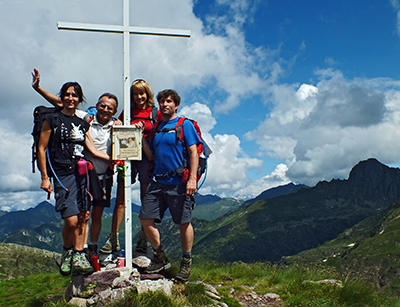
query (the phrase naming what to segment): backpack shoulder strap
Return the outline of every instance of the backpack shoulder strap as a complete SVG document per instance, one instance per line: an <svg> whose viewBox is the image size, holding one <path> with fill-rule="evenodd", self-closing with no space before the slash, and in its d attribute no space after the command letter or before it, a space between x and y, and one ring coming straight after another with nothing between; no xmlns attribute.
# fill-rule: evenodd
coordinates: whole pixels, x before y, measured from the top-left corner
<svg viewBox="0 0 400 307"><path fill-rule="evenodd" d="M94 119L94 115L89 113L87 113L83 118L83 120L90 124L93 120Z"/></svg>
<svg viewBox="0 0 400 307"><path fill-rule="evenodd" d="M179 141L184 142L183 136L184 138L183 125L184 121L188 118L184 117L180 117L177 122L175 130L176 130L176 136Z"/></svg>
<svg viewBox="0 0 400 307"><path fill-rule="evenodd" d="M157 132L158 127L161 122L162 121L157 121L154 125L152 129L151 128L150 139L152 142L154 139L154 137Z"/></svg>

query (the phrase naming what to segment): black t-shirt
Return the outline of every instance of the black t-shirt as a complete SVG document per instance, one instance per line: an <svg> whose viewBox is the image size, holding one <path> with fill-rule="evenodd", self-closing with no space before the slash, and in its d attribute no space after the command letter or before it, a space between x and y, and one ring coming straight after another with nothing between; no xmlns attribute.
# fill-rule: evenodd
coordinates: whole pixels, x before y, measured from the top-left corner
<svg viewBox="0 0 400 307"><path fill-rule="evenodd" d="M57 112L52 114L48 114L45 119L49 122L52 132L49 142L48 147L50 150L50 157L53 168L57 175L69 175L75 172L76 163L81 157L85 157L83 153L86 133L89 129L90 125L85 121L75 116L68 116L60 112Z"/></svg>

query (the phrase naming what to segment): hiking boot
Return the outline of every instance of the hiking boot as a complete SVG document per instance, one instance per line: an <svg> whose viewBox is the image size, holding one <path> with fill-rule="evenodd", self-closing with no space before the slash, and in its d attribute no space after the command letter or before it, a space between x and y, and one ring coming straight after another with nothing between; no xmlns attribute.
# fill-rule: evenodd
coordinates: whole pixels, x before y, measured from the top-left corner
<svg viewBox="0 0 400 307"><path fill-rule="evenodd" d="M171 265L163 251L160 251L154 254L154 258L151 262L149 266L146 268L145 273L157 273L163 270L169 269L171 266Z"/></svg>
<svg viewBox="0 0 400 307"><path fill-rule="evenodd" d="M86 247L83 249L83 253L85 254L86 260L87 258L89 262L90 260L88 247Z"/></svg>
<svg viewBox="0 0 400 307"><path fill-rule="evenodd" d="M147 239L143 231L141 231L139 235L138 241L136 247L135 252L139 254L146 254L147 252Z"/></svg>
<svg viewBox="0 0 400 307"><path fill-rule="evenodd" d="M90 263L87 259L86 256L84 252L74 252L72 256L72 274L75 275L81 274L83 275L90 274L94 272L94 269Z"/></svg>
<svg viewBox="0 0 400 307"><path fill-rule="evenodd" d="M98 254L97 249L98 251L98 245L96 244L89 244L88 249L89 260L90 258L91 260L93 256L97 256Z"/></svg>
<svg viewBox="0 0 400 307"><path fill-rule="evenodd" d="M112 233L108 235L107 240L105 244L100 250L100 252L104 253L109 254L113 252L118 252L120 251L120 247L118 237L118 233Z"/></svg>
<svg viewBox="0 0 400 307"><path fill-rule="evenodd" d="M61 258L61 262L59 270L61 274L61 275L66 276L70 275L71 271L72 256L73 250L72 248L71 248L67 250L63 249L62 255Z"/></svg>
<svg viewBox="0 0 400 307"><path fill-rule="evenodd" d="M179 273L175 276L175 279L179 281L185 282L189 280L189 277L191 273L192 258L182 258L181 261L180 265L180 269Z"/></svg>

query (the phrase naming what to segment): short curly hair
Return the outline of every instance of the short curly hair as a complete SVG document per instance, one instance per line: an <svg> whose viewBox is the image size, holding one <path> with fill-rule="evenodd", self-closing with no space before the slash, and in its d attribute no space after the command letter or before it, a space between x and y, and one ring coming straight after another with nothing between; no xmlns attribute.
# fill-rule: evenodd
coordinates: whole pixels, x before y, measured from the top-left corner
<svg viewBox="0 0 400 307"><path fill-rule="evenodd" d="M165 99L170 96L174 102L176 106L179 106L180 104L181 98L175 90L170 89L166 89L158 93L157 97L157 101L159 102Z"/></svg>

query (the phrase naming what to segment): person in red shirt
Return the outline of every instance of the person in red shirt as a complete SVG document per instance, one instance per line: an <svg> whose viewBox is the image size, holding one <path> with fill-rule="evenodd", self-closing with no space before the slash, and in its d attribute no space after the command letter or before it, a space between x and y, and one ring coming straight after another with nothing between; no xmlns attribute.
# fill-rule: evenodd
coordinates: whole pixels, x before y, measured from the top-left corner
<svg viewBox="0 0 400 307"><path fill-rule="evenodd" d="M142 79L138 79L132 82L130 91L131 109L131 124L143 129L143 135L148 141L153 124L162 119L162 114L156 109L154 101L154 95L151 87L148 82ZM117 196L113 214L111 231L104 246L99 250L103 253L119 252L120 248L118 237L119 231L125 211L125 206L124 183L123 176L118 176ZM142 201L148 186L151 180L148 175L149 168L151 167L153 162L149 161L143 153L141 161L132 161L132 184L136 181L137 174L140 185L140 196ZM147 239L141 230L135 251L139 254L145 254L147 251ZM123 122L123 111L118 118Z"/></svg>

